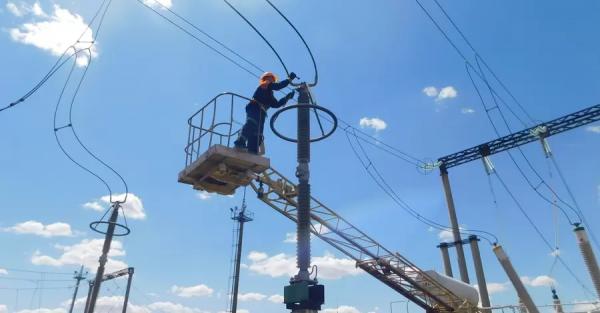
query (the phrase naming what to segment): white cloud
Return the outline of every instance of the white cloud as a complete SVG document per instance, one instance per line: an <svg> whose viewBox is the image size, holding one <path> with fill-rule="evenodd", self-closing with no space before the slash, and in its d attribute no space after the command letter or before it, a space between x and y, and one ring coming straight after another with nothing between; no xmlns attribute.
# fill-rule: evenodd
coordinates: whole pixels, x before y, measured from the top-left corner
<svg viewBox="0 0 600 313"><path fill-rule="evenodd" d="M291 255L281 254L270 256L264 253L252 251L247 258L252 262L247 268L256 273L273 277L290 276L297 274L296 261L296 257ZM362 271L356 268L354 260L345 258L338 258L327 252L324 256L312 258L312 264L317 265L318 269L318 277L322 279L339 279L343 277L360 275Z"/></svg>
<svg viewBox="0 0 600 313"><path fill-rule="evenodd" d="M35 252L31 259L32 264L37 265L59 266L70 265L78 265L82 264L91 272L95 272L98 265L98 260L101 254L104 239L95 239L91 240L85 239L80 242L71 246L65 246L57 245L54 247L63 253L56 258L47 255L43 255L38 251ZM121 242L117 240L113 240L106 267L106 271L110 272L127 268L127 264L122 261L114 259L116 257L121 257L126 254Z"/></svg>
<svg viewBox="0 0 600 313"><path fill-rule="evenodd" d="M555 279L549 276L545 275L541 275L536 277L532 279L530 277L526 276L521 277L522 282L526 285L528 285L534 287L549 287L557 285L557 283Z"/></svg>
<svg viewBox="0 0 600 313"><path fill-rule="evenodd" d="M286 233L286 237L284 241L284 243L297 243L296 233Z"/></svg>
<svg viewBox="0 0 600 313"><path fill-rule="evenodd" d="M35 2L33 6L31 8L31 12L36 16L46 16L46 15L42 8L39 2Z"/></svg>
<svg viewBox="0 0 600 313"><path fill-rule="evenodd" d="M18 313L66 313L67 311L65 309L61 308L52 309L44 308L41 308L37 309L28 309L15 312Z"/></svg>
<svg viewBox="0 0 600 313"><path fill-rule="evenodd" d="M436 87L432 86L427 86L429 87L425 87L422 91L426 96L431 97L435 97L438 95L438 91Z"/></svg>
<svg viewBox="0 0 600 313"><path fill-rule="evenodd" d="M504 283L487 283L487 287L489 295L490 294L495 294L503 292L508 290L509 284L508 282ZM478 288L478 286L476 283L473 287Z"/></svg>
<svg viewBox="0 0 600 313"><path fill-rule="evenodd" d="M285 298L281 295L277 294L273 295L271 295L268 299L268 301L275 303L283 303L284 299Z"/></svg>
<svg viewBox="0 0 600 313"><path fill-rule="evenodd" d="M0 275L8 275L8 271L6 269L2 268L0 268Z"/></svg>
<svg viewBox="0 0 600 313"><path fill-rule="evenodd" d="M457 90L453 87L452 86L448 86L441 89L436 99L437 100L439 101L452 98L456 98L458 94Z"/></svg>
<svg viewBox="0 0 600 313"><path fill-rule="evenodd" d="M240 293L238 296L238 300L241 301L261 301L268 297L267 296L259 293L255 293L252 292L248 293Z"/></svg>
<svg viewBox="0 0 600 313"><path fill-rule="evenodd" d="M331 308L322 310L323 313L360 313L360 311L356 308L351 306L343 305L336 308Z"/></svg>
<svg viewBox="0 0 600 313"><path fill-rule="evenodd" d="M121 312L124 301L124 296L104 296L98 298L96 304L94 312L96 313L100 313ZM137 305L131 302L130 300L127 307L127 312L130 313L155 313L145 306ZM81 312L85 306L86 298L85 297L81 298L78 298L75 303L75 312ZM157 311L162 313L164 311Z"/></svg>
<svg viewBox="0 0 600 313"><path fill-rule="evenodd" d="M595 313L600 312L600 302L592 303L580 301L575 301L576 304L573 307L571 311L574 312L578 312Z"/></svg>
<svg viewBox="0 0 600 313"><path fill-rule="evenodd" d="M212 198L213 194L209 193L205 191L200 191L196 194L199 199L203 200L207 200L211 198Z"/></svg>
<svg viewBox="0 0 600 313"><path fill-rule="evenodd" d="M475 113L475 110L471 108L461 108L461 113L464 114L471 114Z"/></svg>
<svg viewBox="0 0 600 313"><path fill-rule="evenodd" d="M359 124L362 128L371 128L375 130L376 132L381 131L387 128L387 126L386 122L379 118L376 117L372 118L364 117L360 119Z"/></svg>
<svg viewBox="0 0 600 313"><path fill-rule="evenodd" d="M178 303L168 302L155 302L145 305L138 305L129 301L127 312L134 313L210 313L209 311L188 307ZM97 313L121 312L124 301L124 296L105 296L98 298L96 304L94 312ZM14 313L66 313L67 311L63 308L50 309L42 308L43 309L25 310L19 311ZM85 297L81 298L78 298L75 303L75 311L82 311L85 305L86 299ZM62 306L67 308L70 303L70 301L65 301ZM0 306L0 313L7 313L7 311L2 311L2 306Z"/></svg>
<svg viewBox="0 0 600 313"><path fill-rule="evenodd" d="M49 237L66 236L71 236L73 235L70 224L59 222L46 225L39 222L30 220L22 223L19 223L14 226L7 228L3 229L4 231L19 234L31 234L49 238Z"/></svg>
<svg viewBox="0 0 600 313"><path fill-rule="evenodd" d="M143 0L144 4L154 8L162 8L160 9L171 8L172 6L172 0ZM161 5L162 3L162 7Z"/></svg>
<svg viewBox="0 0 600 313"><path fill-rule="evenodd" d="M587 131L600 134L600 125L598 126L587 126L586 129Z"/></svg>
<svg viewBox="0 0 600 313"><path fill-rule="evenodd" d="M439 239L443 242L453 242L454 240L453 233L449 230L443 230L438 233L438 235Z"/></svg>
<svg viewBox="0 0 600 313"><path fill-rule="evenodd" d="M425 87L422 91L426 96L433 98L435 97L436 102L437 101L442 101L448 99L455 98L459 95L458 94L457 90L452 86L447 86L440 89L437 88L433 86L427 86L429 87Z"/></svg>
<svg viewBox="0 0 600 313"><path fill-rule="evenodd" d="M47 51L56 56L60 56L70 47L75 44L76 50L89 48L89 51L81 51L77 56L77 64L81 66L85 66L90 58L98 57L96 46L89 43L93 40L93 32L81 16L61 7L55 3L52 15L47 15L43 10L37 1L26 13L30 13L38 19L30 23L25 23L16 28L11 28L9 31L12 39L17 42L34 46L43 50ZM76 43L82 33L81 42ZM23 13L24 9L18 12Z"/></svg>
<svg viewBox="0 0 600 313"><path fill-rule="evenodd" d="M144 207L141 198L132 193L127 193L127 202L122 204L121 204L126 217L131 219L142 220L146 218L145 208ZM121 201L125 200L125 193L113 195L112 201ZM110 196L109 195L101 197L101 201L102 201L108 205L110 205Z"/></svg>
<svg viewBox="0 0 600 313"><path fill-rule="evenodd" d="M99 212L102 212L106 210L106 208L96 201L91 201L93 202L87 202L82 205L84 208Z"/></svg>
<svg viewBox="0 0 600 313"><path fill-rule="evenodd" d="M18 17L22 17L24 14L24 13L15 3L11 2L7 2L6 7L10 13Z"/></svg>
<svg viewBox="0 0 600 313"><path fill-rule="evenodd" d="M214 290L203 284L192 286L186 287L182 287L174 285L170 291L178 296L186 298L195 297L199 297L210 296L213 294Z"/></svg>
<svg viewBox="0 0 600 313"><path fill-rule="evenodd" d="M199 310L201 309L187 307L177 303L167 302L156 302L147 306L151 311L153 313L208 313L207 311Z"/></svg>
<svg viewBox="0 0 600 313"><path fill-rule="evenodd" d="M8 309L6 305L0 305L0 313L8 313Z"/></svg>

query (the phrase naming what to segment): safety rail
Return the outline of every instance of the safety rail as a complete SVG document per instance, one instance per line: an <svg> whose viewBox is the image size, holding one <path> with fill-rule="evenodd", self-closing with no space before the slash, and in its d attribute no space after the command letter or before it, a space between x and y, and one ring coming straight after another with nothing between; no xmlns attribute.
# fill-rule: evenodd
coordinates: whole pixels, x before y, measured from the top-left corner
<svg viewBox="0 0 600 313"><path fill-rule="evenodd" d="M200 155L214 145L222 145L228 147L232 146L240 131L245 119L243 109L237 109L236 104L245 104L253 100L244 96L230 92L225 92L216 96L191 116L188 120L188 142L184 149L186 156L186 167L190 165L199 158Z"/></svg>

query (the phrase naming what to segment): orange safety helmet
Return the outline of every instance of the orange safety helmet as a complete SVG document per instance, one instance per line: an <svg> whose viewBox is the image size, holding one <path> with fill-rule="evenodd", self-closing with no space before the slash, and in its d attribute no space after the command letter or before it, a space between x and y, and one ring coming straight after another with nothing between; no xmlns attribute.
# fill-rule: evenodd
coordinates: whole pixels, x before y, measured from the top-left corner
<svg viewBox="0 0 600 313"><path fill-rule="evenodd" d="M259 85L262 87L264 87L270 83L268 79L270 78L271 82L277 82L278 80L277 76L271 72L265 72L265 73L261 75L259 81Z"/></svg>

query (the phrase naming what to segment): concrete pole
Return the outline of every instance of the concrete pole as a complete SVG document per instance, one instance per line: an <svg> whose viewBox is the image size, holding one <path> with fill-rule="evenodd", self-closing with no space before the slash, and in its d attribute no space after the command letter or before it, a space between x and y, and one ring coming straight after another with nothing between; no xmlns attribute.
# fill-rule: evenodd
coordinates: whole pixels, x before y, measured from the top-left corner
<svg viewBox="0 0 600 313"><path fill-rule="evenodd" d="M460 275L461 280L466 283L470 283L465 258L460 231L458 223L457 218L454 202L451 189L447 170L444 168L440 168L442 181L446 198L450 221L457 254L458 264Z"/></svg>
<svg viewBox="0 0 600 313"><path fill-rule="evenodd" d="M585 263L592 280L597 293L598 297L600 297L600 270L594 253L589 240L587 233L583 227L576 223L574 231L576 235L579 247Z"/></svg>
<svg viewBox="0 0 600 313"><path fill-rule="evenodd" d="M105 269L105 265L107 262L110 249L117 221L120 206L118 203L113 205L111 214L108 225L104 243L102 251L102 254L99 259L99 266L97 270L91 294L91 298L89 302L89 306L86 313L94 313L97 297L98 297Z"/></svg>
<svg viewBox="0 0 600 313"><path fill-rule="evenodd" d="M453 277L452 268L450 260L448 248L448 244L446 243L441 243L438 247L438 249L439 247L441 252L445 275L449 277Z"/></svg>
<svg viewBox="0 0 600 313"><path fill-rule="evenodd" d="M126 313L127 312L129 296L134 272L134 268L133 267L129 267L128 270L128 279L126 291L124 301L122 313Z"/></svg>
<svg viewBox="0 0 600 313"><path fill-rule="evenodd" d="M72 313L74 308L74 306L78 292L79 287L81 280L83 280L84 279L83 274L83 265L82 265L79 272L78 272L74 278L75 280L76 278L76 284L72 300L70 306L69 313Z"/></svg>
<svg viewBox="0 0 600 313"><path fill-rule="evenodd" d="M478 243L479 239L475 235L471 235L469 238L472 255L477 279L480 298L481 303L482 307L489 308L491 305L486 281L483 267L479 248ZM487 313L491 313L489 309L487 309L481 312Z"/></svg>
<svg viewBox="0 0 600 313"><path fill-rule="evenodd" d="M539 313L539 311L525 287L519 276L513 266L511 262L501 245L495 245L493 250L498 259L500 263L514 287L520 300L523 304L529 313Z"/></svg>
<svg viewBox="0 0 600 313"><path fill-rule="evenodd" d="M93 281L91 281L87 282L89 283L88 290L88 294L86 298L86 302L85 305L84 312L88 312L89 304L93 288Z"/></svg>

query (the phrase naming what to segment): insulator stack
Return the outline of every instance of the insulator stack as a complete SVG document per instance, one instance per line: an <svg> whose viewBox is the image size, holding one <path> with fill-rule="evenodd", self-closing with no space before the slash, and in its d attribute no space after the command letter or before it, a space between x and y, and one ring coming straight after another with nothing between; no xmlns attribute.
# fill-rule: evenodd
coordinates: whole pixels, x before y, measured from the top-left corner
<svg viewBox="0 0 600 313"><path fill-rule="evenodd" d="M595 255L593 251L585 228L576 224L574 231L576 235L579 247L583 258L589 273L591 277L598 296L600 297L600 269L597 262Z"/></svg>
<svg viewBox="0 0 600 313"><path fill-rule="evenodd" d="M564 312L561 301L560 300L557 294L555 289L553 287L552 292L553 296L553 300L554 312L557 313L564 313Z"/></svg>

